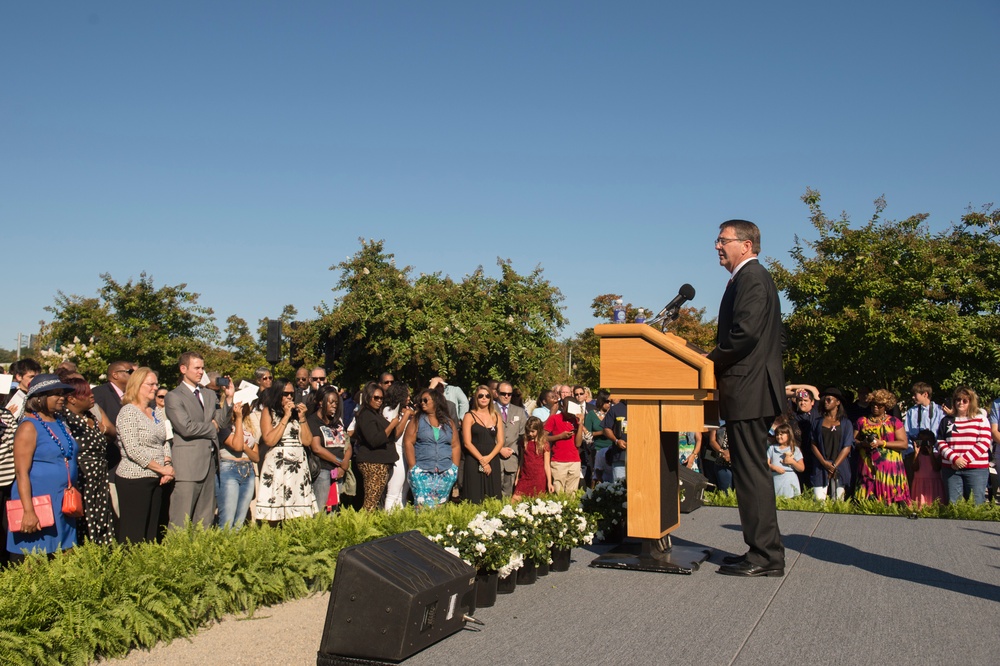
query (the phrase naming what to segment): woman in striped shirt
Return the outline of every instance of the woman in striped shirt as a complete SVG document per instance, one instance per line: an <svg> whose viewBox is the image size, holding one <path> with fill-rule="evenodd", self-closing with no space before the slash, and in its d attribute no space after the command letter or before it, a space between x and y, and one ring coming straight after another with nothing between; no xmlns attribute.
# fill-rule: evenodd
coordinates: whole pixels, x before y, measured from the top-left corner
<svg viewBox="0 0 1000 666"><path fill-rule="evenodd" d="M939 435L939 446L942 462L942 477L948 502L953 503L970 494L975 505L985 502L985 493L989 475L989 458L991 443L991 430L985 411L980 409L976 392L969 387L959 386L953 393L953 416L946 417L941 423Z"/></svg>

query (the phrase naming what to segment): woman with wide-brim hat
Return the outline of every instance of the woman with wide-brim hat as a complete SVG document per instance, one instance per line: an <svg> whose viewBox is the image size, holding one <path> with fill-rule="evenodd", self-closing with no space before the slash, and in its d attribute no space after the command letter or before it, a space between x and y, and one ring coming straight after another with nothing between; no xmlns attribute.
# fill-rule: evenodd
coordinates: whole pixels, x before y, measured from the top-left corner
<svg viewBox="0 0 1000 666"><path fill-rule="evenodd" d="M24 555L34 551L52 554L60 550L71 550L77 543L76 519L63 514L61 510L64 493L70 482L76 482L78 446L65 425L56 415L65 407L65 395L73 388L60 381L56 374L39 374L31 382L25 399L24 416L15 433L14 440L15 481L12 491L12 500L20 500L23 511L20 530L7 532L7 548L14 562L23 559ZM42 528L32 498L49 496L55 524Z"/></svg>

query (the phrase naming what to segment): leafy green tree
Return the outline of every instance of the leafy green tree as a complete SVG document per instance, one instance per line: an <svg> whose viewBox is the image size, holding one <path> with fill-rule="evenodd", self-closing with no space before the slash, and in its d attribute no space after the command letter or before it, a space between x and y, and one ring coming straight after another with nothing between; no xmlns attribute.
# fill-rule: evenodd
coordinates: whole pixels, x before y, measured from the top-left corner
<svg viewBox="0 0 1000 666"><path fill-rule="evenodd" d="M157 372L161 383L171 383L178 378L177 359L182 352L189 350L207 353L218 336L211 309L198 304L198 294L186 290L186 284L155 288L152 277L143 272L136 282L117 283L108 272L100 275L103 282L96 298L57 293L54 305L45 309L53 315L53 320L42 328L42 344L59 353L66 346L86 344L93 353L89 358L75 353L68 359L77 362L84 374L93 380L105 372L107 362L116 359L130 360L149 367Z"/></svg>
<svg viewBox="0 0 1000 666"><path fill-rule="evenodd" d="M385 252L384 241L361 240L361 250L336 266L342 272L335 289L344 293L332 306L321 305L319 320L306 326L301 334L306 355L318 355L321 348L331 349L334 367L330 369L340 382L354 387L388 369L412 385L423 384L436 373L446 376L449 382L466 388L492 377L506 377L526 388L540 386L556 374L559 362L554 336L565 324L560 306L561 292L544 279L541 267L524 276L517 273L508 260L497 260L502 272L499 279L487 276L481 267L459 282L439 273L423 274L411 279L412 267L397 268L393 254Z"/></svg>
<svg viewBox="0 0 1000 666"><path fill-rule="evenodd" d="M1000 393L1000 247L997 242L1000 214L990 206L969 214L943 232L932 234L925 225L926 215L915 215L900 221L881 220L886 201L878 198L872 218L860 228L852 228L846 214L834 221L826 216L820 207L820 193L809 188L802 198L809 208L811 222L819 237L811 242L796 237L790 269L777 260L770 263L776 283L794 307L784 320L788 337L787 368L789 379L857 388L863 385L889 388L904 397L914 381L922 380L944 390L966 383L988 396Z"/></svg>

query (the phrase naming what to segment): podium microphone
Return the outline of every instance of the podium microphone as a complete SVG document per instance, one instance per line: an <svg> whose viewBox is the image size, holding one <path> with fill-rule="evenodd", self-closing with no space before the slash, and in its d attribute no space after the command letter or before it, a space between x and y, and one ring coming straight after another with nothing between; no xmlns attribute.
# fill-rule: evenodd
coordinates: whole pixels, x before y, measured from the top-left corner
<svg viewBox="0 0 1000 666"><path fill-rule="evenodd" d="M678 294L650 321L646 323L651 324L657 323L663 320L668 320L672 321L677 319L679 308L686 302L695 298L695 289L689 284L683 284L680 288Z"/></svg>

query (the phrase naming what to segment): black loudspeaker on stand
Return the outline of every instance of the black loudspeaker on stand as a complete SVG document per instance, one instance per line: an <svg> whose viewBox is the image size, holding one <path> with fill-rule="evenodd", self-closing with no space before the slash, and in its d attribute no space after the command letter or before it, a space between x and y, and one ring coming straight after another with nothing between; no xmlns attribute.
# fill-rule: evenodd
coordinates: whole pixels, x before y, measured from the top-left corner
<svg viewBox="0 0 1000 666"><path fill-rule="evenodd" d="M281 352L282 324L280 320L268 320L267 325L266 358L267 363L273 366L281 361Z"/></svg>
<svg viewBox="0 0 1000 666"><path fill-rule="evenodd" d="M317 666L400 661L463 628L467 613L473 612L476 570L415 530L343 549L339 554L321 643L317 658Z"/></svg>

